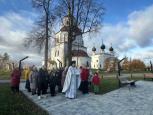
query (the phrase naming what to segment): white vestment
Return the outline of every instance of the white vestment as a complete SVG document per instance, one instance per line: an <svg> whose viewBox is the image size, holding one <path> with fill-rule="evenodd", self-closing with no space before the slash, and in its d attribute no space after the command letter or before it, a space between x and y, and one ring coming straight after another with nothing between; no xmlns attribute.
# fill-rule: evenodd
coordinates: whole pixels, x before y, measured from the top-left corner
<svg viewBox="0 0 153 115"><path fill-rule="evenodd" d="M80 71L75 67L70 66L67 72L63 88L62 92L63 92L67 93L64 95L69 98L76 98L77 90L79 87L81 82L80 75Z"/></svg>

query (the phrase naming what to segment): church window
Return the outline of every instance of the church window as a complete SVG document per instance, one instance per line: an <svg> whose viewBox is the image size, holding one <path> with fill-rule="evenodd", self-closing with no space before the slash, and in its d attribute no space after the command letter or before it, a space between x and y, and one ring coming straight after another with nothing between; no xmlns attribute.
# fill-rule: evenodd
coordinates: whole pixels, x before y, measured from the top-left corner
<svg viewBox="0 0 153 115"><path fill-rule="evenodd" d="M89 67L89 62L87 60L87 67Z"/></svg>
<svg viewBox="0 0 153 115"><path fill-rule="evenodd" d="M66 21L67 26L69 23L69 21Z"/></svg>
<svg viewBox="0 0 153 115"><path fill-rule="evenodd" d="M59 56L59 50L57 55Z"/></svg>
<svg viewBox="0 0 153 115"><path fill-rule="evenodd" d="M94 67L95 69L95 64Z"/></svg>
<svg viewBox="0 0 153 115"><path fill-rule="evenodd" d="M98 60L97 61L98 63Z"/></svg>
<svg viewBox="0 0 153 115"><path fill-rule="evenodd" d="M55 52L55 58L56 56L56 50Z"/></svg>
<svg viewBox="0 0 153 115"><path fill-rule="evenodd" d="M100 67L101 69L101 65L100 63Z"/></svg>
<svg viewBox="0 0 153 115"><path fill-rule="evenodd" d="M57 43L59 43L59 39L57 37Z"/></svg>

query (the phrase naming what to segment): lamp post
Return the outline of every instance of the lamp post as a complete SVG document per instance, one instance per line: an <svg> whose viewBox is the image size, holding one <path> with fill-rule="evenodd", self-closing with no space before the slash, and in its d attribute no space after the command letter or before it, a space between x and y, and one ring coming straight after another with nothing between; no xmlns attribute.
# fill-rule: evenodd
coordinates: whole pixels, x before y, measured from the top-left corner
<svg viewBox="0 0 153 115"><path fill-rule="evenodd" d="M150 64L151 72L153 72L152 61L150 59Z"/></svg>
<svg viewBox="0 0 153 115"><path fill-rule="evenodd" d="M130 68L129 66L130 70L131 77L132 79L132 66L131 68L132 61L130 57L130 66L129 64Z"/></svg>
<svg viewBox="0 0 153 115"><path fill-rule="evenodd" d="M28 56L25 57L19 61L19 70L21 70L21 62L26 59L30 57Z"/></svg>
<svg viewBox="0 0 153 115"><path fill-rule="evenodd" d="M127 58L125 56L124 58L118 61L118 74L120 77L121 73L121 67L120 63Z"/></svg>

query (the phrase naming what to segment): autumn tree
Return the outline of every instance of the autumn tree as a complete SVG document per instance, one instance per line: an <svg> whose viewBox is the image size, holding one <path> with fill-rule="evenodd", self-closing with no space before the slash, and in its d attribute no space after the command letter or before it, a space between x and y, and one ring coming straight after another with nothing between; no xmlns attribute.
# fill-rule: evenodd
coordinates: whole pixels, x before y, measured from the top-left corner
<svg viewBox="0 0 153 115"><path fill-rule="evenodd" d="M61 18L67 15L69 19L68 26L68 50L67 59L67 63L69 66L72 59L72 43L76 38L76 36L81 36L86 33L96 32L95 31L99 28L97 27L101 27L102 23L102 19L104 12L103 4L99 1L93 0L59 0L57 8L56 13L58 17L58 19L63 19ZM80 32L75 32L75 31L79 26Z"/></svg>
<svg viewBox="0 0 153 115"><path fill-rule="evenodd" d="M134 71L144 71L145 70L145 66L144 62L138 59L133 59L131 62L131 70Z"/></svg>
<svg viewBox="0 0 153 115"><path fill-rule="evenodd" d="M104 70L108 70L109 66L109 59L107 58L104 62Z"/></svg>
<svg viewBox="0 0 153 115"><path fill-rule="evenodd" d="M54 8L52 4L53 0L32 0L32 3L34 8L38 9L39 12L40 10L40 18L36 21L36 25L35 26L31 31L29 34L29 35L25 42L25 46L28 47L29 47L29 45L37 46L36 47L40 50L44 49L44 60L45 66L47 69L48 61L48 53L49 45L49 41L52 37L53 31L52 32L54 21L55 21L55 17L53 11Z"/></svg>
<svg viewBox="0 0 153 115"><path fill-rule="evenodd" d="M117 67L117 61L119 61L115 58L111 59L112 58L107 58L104 62L104 70L111 71L115 71Z"/></svg>

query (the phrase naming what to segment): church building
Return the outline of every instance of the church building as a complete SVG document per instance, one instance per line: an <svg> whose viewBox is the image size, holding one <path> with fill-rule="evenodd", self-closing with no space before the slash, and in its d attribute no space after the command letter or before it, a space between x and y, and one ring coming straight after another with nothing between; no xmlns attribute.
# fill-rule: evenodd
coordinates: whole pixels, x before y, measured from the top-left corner
<svg viewBox="0 0 153 115"><path fill-rule="evenodd" d="M109 52L105 52L105 46L102 42L102 44L100 48L100 52L98 52L97 54L96 49L95 47L92 48L91 63L91 68L94 69L104 69L106 59L107 60L112 61L110 60L114 61L112 60L116 59L114 52L114 50L112 46L109 48Z"/></svg>
<svg viewBox="0 0 153 115"><path fill-rule="evenodd" d="M58 67L57 68L66 66L66 59L68 50L68 46L67 44L68 40L69 18L70 17L66 16L63 18L62 25L60 31L56 33L55 38L55 43L54 47L51 48L51 52L50 61L54 62L54 67ZM75 60L78 67L82 66L83 65L89 65L90 67L91 62L91 58L88 56L87 51L87 47L84 46L84 43L81 32L83 31L79 28L80 27L75 26L75 18L74 21L74 27L73 31L75 35L77 35L75 39L72 44L72 60Z"/></svg>

